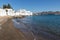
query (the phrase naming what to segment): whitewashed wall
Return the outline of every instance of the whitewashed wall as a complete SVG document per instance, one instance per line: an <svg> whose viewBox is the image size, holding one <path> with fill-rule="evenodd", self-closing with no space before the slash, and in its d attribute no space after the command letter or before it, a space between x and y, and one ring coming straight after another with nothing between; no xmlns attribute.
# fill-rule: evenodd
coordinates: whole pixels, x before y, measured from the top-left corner
<svg viewBox="0 0 60 40"><path fill-rule="evenodd" d="M0 9L0 16L6 16L6 11L4 9Z"/></svg>
<svg viewBox="0 0 60 40"><path fill-rule="evenodd" d="M8 16L15 16L15 13L13 9L6 9L8 10L7 14L8 12Z"/></svg>
<svg viewBox="0 0 60 40"><path fill-rule="evenodd" d="M16 12L12 9L2 9L0 7L0 16L16 16L25 15L23 16L29 15L27 16L32 15L33 15L32 12L28 11L27 11L24 9L17 11ZM7 10L7 12L5 11Z"/></svg>
<svg viewBox="0 0 60 40"><path fill-rule="evenodd" d="M20 14L18 15L26 15L24 16L29 15L27 16L32 15L33 15L32 12L28 11L24 9L22 9L16 12Z"/></svg>

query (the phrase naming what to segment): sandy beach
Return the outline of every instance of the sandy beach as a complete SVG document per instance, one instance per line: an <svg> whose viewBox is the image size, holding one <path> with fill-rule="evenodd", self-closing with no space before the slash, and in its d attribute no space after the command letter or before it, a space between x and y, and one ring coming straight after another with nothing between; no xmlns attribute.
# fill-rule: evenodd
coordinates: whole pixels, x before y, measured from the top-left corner
<svg viewBox="0 0 60 40"><path fill-rule="evenodd" d="M30 33L31 36L27 35L29 36L27 36L21 31L15 28L11 19L12 18L6 17L1 17L0 20L0 40L34 40L34 38L32 34Z"/></svg>

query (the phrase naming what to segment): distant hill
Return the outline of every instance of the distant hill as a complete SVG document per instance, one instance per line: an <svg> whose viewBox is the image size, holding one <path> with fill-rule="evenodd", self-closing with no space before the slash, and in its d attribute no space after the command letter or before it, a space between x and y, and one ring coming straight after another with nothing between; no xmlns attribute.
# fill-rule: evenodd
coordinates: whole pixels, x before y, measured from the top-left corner
<svg viewBox="0 0 60 40"><path fill-rule="evenodd" d="M46 12L41 12L33 13L33 15L60 15L60 11L52 12L53 11L50 11Z"/></svg>

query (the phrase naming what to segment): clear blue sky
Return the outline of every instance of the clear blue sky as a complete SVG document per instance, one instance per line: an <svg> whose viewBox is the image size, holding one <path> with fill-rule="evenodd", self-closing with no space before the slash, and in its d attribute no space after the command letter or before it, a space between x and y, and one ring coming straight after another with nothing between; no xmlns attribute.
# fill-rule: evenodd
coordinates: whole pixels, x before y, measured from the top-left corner
<svg viewBox="0 0 60 40"><path fill-rule="evenodd" d="M60 11L60 0L0 0L0 6L1 8L3 4L7 4L10 3L12 7L16 10L21 9L26 9L34 12L37 11L35 12L42 11Z"/></svg>

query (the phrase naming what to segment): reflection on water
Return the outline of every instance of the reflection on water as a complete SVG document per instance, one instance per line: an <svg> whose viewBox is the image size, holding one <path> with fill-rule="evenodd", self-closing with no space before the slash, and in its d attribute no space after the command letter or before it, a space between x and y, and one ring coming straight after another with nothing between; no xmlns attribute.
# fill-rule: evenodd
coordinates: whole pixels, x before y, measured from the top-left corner
<svg viewBox="0 0 60 40"><path fill-rule="evenodd" d="M16 19L20 21L21 21L27 26L29 30L31 30L34 34L35 35L38 37L42 36L42 37L52 40L60 40L59 37L60 39L60 16L29 16L27 17L26 17L22 19Z"/></svg>

